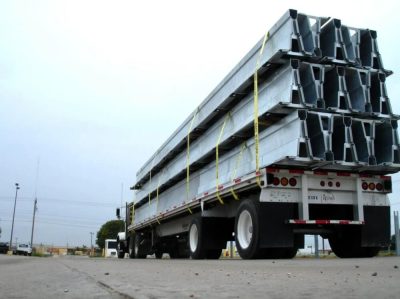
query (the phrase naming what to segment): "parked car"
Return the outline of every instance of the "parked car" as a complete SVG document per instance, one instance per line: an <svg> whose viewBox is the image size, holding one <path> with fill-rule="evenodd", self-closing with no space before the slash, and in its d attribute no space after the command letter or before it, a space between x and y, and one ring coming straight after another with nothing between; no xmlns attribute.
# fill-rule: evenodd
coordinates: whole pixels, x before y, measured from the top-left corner
<svg viewBox="0 0 400 299"><path fill-rule="evenodd" d="M6 254L9 249L9 243L7 242L0 242L0 254Z"/></svg>

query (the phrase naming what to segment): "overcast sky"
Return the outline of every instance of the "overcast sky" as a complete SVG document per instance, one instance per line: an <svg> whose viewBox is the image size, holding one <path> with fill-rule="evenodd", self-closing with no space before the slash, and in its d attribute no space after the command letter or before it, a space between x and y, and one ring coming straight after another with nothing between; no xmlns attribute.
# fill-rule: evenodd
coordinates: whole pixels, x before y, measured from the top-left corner
<svg viewBox="0 0 400 299"><path fill-rule="evenodd" d="M121 183L123 202L130 201L134 194L128 189L135 181L135 173L142 165L279 18L287 9L292 8L311 15L336 17L349 26L377 29L380 49L385 67L396 72L386 82L395 112L400 113L399 60L399 1L250 1L98 1L31 1L1 0L0 5L0 213L1 241L8 241L10 237L12 213L16 181L20 184L16 213L14 236L20 242L29 242L36 176L38 168L37 192L38 210L34 242L58 245L90 245L90 232L96 232L105 221L115 218L115 208L121 203ZM393 207L397 211L400 206L400 191L395 180Z"/></svg>

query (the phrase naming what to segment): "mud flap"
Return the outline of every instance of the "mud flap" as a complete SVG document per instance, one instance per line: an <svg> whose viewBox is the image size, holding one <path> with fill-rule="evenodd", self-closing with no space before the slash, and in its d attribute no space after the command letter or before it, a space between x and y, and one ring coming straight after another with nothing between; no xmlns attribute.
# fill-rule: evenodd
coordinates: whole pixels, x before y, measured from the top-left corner
<svg viewBox="0 0 400 299"><path fill-rule="evenodd" d="M362 226L361 233L361 246L366 247L382 247L389 246L390 242L390 207L364 206L364 211L365 225Z"/></svg>
<svg viewBox="0 0 400 299"><path fill-rule="evenodd" d="M304 247L304 235L295 235L293 232L293 227L285 223L289 219L298 219L298 210L297 203L261 203L259 216L260 226L260 247L265 248L269 248L296 247L300 248Z"/></svg>

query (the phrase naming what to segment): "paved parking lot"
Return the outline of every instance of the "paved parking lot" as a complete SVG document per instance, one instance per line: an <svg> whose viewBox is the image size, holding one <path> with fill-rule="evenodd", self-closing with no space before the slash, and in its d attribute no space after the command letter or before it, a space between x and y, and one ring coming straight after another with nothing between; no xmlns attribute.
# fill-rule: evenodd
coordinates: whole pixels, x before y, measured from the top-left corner
<svg viewBox="0 0 400 299"><path fill-rule="evenodd" d="M293 260L191 260L149 259L143 260L90 258L86 257L52 257L44 258L0 255L0 298L208 298L356 298L400 298L400 258L392 257L365 259L325 259L297 258Z"/></svg>

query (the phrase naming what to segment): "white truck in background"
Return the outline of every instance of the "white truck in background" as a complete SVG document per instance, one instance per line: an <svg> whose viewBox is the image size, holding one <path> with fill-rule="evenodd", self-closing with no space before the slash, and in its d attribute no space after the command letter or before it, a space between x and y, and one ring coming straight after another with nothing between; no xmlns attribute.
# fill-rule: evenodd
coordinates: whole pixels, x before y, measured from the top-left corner
<svg viewBox="0 0 400 299"><path fill-rule="evenodd" d="M106 239L105 242L104 256L107 258L108 257L117 257L117 240L115 239Z"/></svg>
<svg viewBox="0 0 400 299"><path fill-rule="evenodd" d="M18 244L16 248L16 250L15 254L20 255L31 256L32 254L32 247L30 245L26 244Z"/></svg>
<svg viewBox="0 0 400 299"><path fill-rule="evenodd" d="M299 248L304 248L304 234L319 235L329 240L333 252L340 257L371 257L390 242L390 206L388 195L393 189L390 174L400 171L400 156L397 123L399 117L392 112L384 80L392 73L384 68L378 48L376 31L346 27L338 19L309 16L290 9L239 63L147 162L137 173L135 185L131 189L135 190L135 200L126 205L125 228L117 237L118 257L143 258L152 253L159 259L167 252L171 258L217 259L228 241L235 240L239 255L244 259L265 258L293 258Z"/></svg>

